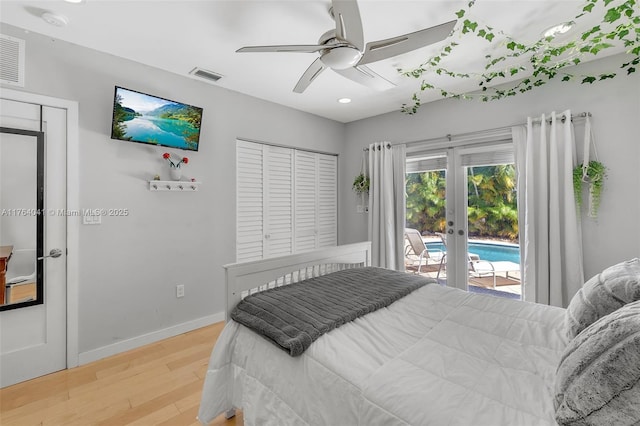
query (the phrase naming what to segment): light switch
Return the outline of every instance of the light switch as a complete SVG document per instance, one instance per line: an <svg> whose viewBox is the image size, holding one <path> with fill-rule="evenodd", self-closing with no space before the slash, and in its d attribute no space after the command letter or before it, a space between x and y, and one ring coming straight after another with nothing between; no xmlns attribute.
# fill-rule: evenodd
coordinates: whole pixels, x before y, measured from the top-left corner
<svg viewBox="0 0 640 426"><path fill-rule="evenodd" d="M101 215L83 215L83 221L82 223L86 225L97 225L101 224Z"/></svg>

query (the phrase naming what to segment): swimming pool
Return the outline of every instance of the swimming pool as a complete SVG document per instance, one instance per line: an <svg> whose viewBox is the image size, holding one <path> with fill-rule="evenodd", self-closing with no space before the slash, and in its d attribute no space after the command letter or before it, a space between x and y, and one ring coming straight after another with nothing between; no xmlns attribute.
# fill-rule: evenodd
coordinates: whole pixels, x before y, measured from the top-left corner
<svg viewBox="0 0 640 426"><path fill-rule="evenodd" d="M515 263L520 263L520 250L518 245L514 244L497 244L486 242L470 241L468 244L468 248L469 252L479 255L480 259L491 261L511 261ZM427 242L426 245L429 250L444 250L443 244L435 242Z"/></svg>

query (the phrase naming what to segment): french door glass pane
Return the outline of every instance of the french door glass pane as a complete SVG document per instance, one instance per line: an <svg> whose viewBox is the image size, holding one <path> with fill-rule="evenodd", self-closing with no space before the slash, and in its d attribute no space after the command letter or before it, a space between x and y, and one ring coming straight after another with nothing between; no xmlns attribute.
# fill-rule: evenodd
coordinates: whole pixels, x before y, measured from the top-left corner
<svg viewBox="0 0 640 426"><path fill-rule="evenodd" d="M420 271L434 277L438 277L438 272L442 272L442 278L447 279L444 270L444 263L445 247L443 237L446 227L446 171L442 169L411 173L407 173L406 186L406 227L418 230L422 236L427 250L423 258L421 266L416 263L421 260L414 253L407 256L407 269L413 270L420 266Z"/></svg>
<svg viewBox="0 0 640 426"><path fill-rule="evenodd" d="M518 217L515 168L513 163L484 166L466 167L467 186L468 254L470 262L469 281L469 290L514 298L521 294L520 277L520 255L518 241Z"/></svg>

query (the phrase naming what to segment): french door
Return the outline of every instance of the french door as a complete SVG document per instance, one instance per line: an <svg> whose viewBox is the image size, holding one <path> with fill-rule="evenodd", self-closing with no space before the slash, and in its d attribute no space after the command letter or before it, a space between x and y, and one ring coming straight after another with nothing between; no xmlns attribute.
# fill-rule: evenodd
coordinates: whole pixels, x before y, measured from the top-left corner
<svg viewBox="0 0 640 426"><path fill-rule="evenodd" d="M439 250L446 253L444 260L430 269L442 281L446 281L446 285L467 290L470 276L474 277L474 260L485 259L485 253L478 254L469 249L469 233L479 238L490 239L508 237L512 239L517 238L517 211L515 205L515 178L511 143L492 142L423 151L407 155L407 226L417 228L423 233L427 248L436 259L440 257ZM486 271L496 265L507 265L484 261L477 265L478 276L494 278ZM507 197L510 205L504 205ZM508 223L510 219L515 219L515 223ZM501 223L504 217L511 218Z"/></svg>

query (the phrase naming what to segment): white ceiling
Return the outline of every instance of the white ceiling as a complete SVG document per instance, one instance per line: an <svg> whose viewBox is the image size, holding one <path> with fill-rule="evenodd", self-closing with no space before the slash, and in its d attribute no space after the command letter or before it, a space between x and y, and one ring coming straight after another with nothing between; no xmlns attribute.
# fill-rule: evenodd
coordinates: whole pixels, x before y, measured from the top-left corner
<svg viewBox="0 0 640 426"><path fill-rule="evenodd" d="M398 86L380 93L344 78L331 70L324 71L302 94L293 93L292 89L305 70L318 57L317 53L234 53L239 47L254 45L291 44L316 44L321 34L336 26L329 14L330 0L193 1L113 0L87 0L79 4L56 1L1 0L0 21L28 30L146 64L185 76L196 66L224 75L215 85L342 122L348 122L400 109L402 103L411 103L411 96L419 89L420 80L403 77L395 69L415 67L436 53L451 40L461 44L441 63L450 70L464 73L483 72L485 55L501 43L490 43L472 34L462 35L460 21L450 39L407 54L367 65ZM553 25L572 20L586 4L581 0L555 1L551 0L499 1L478 0L465 17L494 28L498 40L500 31L526 43L537 41L544 30ZM363 23L365 42L384 39L415 31L455 19L455 12L466 7L468 0L434 1L358 0ZM457 80L431 75L428 81L452 91L464 92L478 89L476 80ZM44 10L64 15L70 21L66 27L54 27L40 18ZM582 28L600 23L602 14L593 13L585 17ZM440 99L439 91L432 91L421 94L422 102ZM337 98L348 97L354 100L349 104L338 104ZM575 28L566 38L581 33L581 28Z"/></svg>

